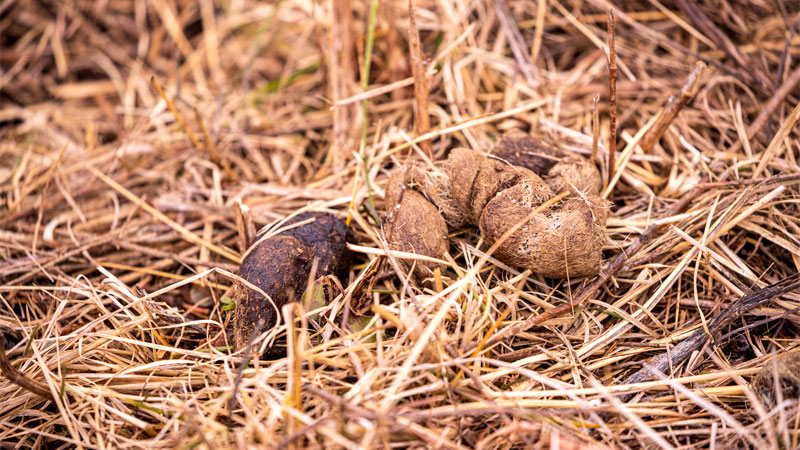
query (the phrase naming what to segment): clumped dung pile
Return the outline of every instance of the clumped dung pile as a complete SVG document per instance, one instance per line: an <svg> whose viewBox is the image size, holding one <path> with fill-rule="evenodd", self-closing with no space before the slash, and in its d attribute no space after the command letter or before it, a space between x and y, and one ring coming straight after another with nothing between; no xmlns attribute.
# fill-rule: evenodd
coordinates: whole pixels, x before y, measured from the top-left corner
<svg viewBox="0 0 800 450"><path fill-rule="evenodd" d="M456 227L466 224L478 226L487 244L495 248L495 256L503 262L530 270L543 276L560 278L579 277L598 274L602 261L602 246L606 239L604 228L607 216L605 201L598 197L602 184L599 171L584 158L564 156L552 164L537 155L527 154L527 167L511 165L504 161L486 157L477 151L459 148L452 150L445 162L431 169L419 164L400 168L391 176L387 193L389 246L395 250L415 253L441 259L447 249L447 232L445 221ZM515 135L503 138L495 154L516 156L514 147L505 145L509 140L532 141L532 137ZM425 269L418 278L429 275L437 265L425 262L420 267ZM573 197L558 202L556 192L572 193ZM532 170L538 170L544 179Z"/></svg>
<svg viewBox="0 0 800 450"><path fill-rule="evenodd" d="M0 356L0 442L8 448L449 448L623 448L799 448L797 358L800 297L800 157L800 13L790 1L422 0L405 1L181 0L70 2L9 0L0 5L0 332L8 344ZM570 211L578 224L605 223L604 240L585 234L596 275L552 279L513 255L542 260L536 248L563 249L563 240L512 240L490 252L500 234L561 192L570 192L533 218L544 230ZM351 262L330 270L336 278L311 275L319 231L306 240L288 222L308 211L328 212L347 227ZM272 299L301 301L260 310L264 333L234 333L237 314L247 315L244 271L263 271L261 287L280 284ZM594 162L602 182L572 190L569 184L576 161ZM454 171L466 183L484 166L499 171L471 192L451 184ZM420 241L398 241L391 228L424 232ZM263 246L247 250L265 225ZM501 224L486 223L489 216L509 219ZM408 274L431 269L420 281Z"/></svg>

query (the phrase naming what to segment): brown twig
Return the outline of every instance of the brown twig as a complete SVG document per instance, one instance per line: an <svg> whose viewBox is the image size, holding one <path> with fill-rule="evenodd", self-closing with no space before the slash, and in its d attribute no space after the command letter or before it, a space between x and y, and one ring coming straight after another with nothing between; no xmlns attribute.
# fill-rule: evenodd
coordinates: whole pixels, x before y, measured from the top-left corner
<svg viewBox="0 0 800 450"><path fill-rule="evenodd" d="M256 236L255 224L249 207L244 204L239 200L236 201L236 211L235 218L237 230L237 242L239 246L240 253L243 255L254 241Z"/></svg>
<svg viewBox="0 0 800 450"><path fill-rule="evenodd" d="M596 95L593 100L592 128L592 144L591 163L594 165L597 161L597 154L599 143L599 111L598 109L599 95Z"/></svg>
<svg viewBox="0 0 800 450"><path fill-rule="evenodd" d="M609 9L607 25L608 31L608 42L609 52L608 56L609 78L609 107L610 121L609 128L610 132L608 150L608 178L606 181L606 186L614 176L615 168L615 157L617 137L617 104L616 81L617 74L614 19L613 10Z"/></svg>
<svg viewBox="0 0 800 450"><path fill-rule="evenodd" d="M641 149L645 152L649 152L655 143L661 138L663 134L684 106L688 104L694 97L698 89L701 75L707 66L702 62L698 62L693 70L687 78L678 94L670 97L655 124L645 133L640 142Z"/></svg>
<svg viewBox="0 0 800 450"><path fill-rule="evenodd" d="M694 188L704 190L715 189L741 187L758 184L771 185L783 183L787 184L796 181L800 180L800 174L790 174L788 175L778 175L766 178L750 179L742 179L723 182L712 182L699 184Z"/></svg>
<svg viewBox="0 0 800 450"><path fill-rule="evenodd" d="M352 13L349 0L331 0L329 2L332 21L328 30L328 50L327 54L329 59L327 70L329 81L328 85L331 98L334 104L340 100L349 96L350 92L347 85L354 79L352 55L353 48L352 29ZM353 108L336 108L332 115L332 129L334 137L331 142L326 161L334 171L340 170L345 164L346 157L349 150L347 146L352 126L350 122L355 113Z"/></svg>
<svg viewBox="0 0 800 450"><path fill-rule="evenodd" d="M785 100L788 95L793 92L800 82L800 66L797 66L788 77L784 83L779 87L770 99L761 109L759 114L751 123L746 132L747 139L753 139L758 132L765 126L768 121ZM730 152L737 152L743 144L740 140L731 148Z"/></svg>
<svg viewBox="0 0 800 450"><path fill-rule="evenodd" d="M729 323L747 311L757 307L775 298L800 288L800 273L796 273L784 279L761 289L756 290L740 298L729 307L721 310L720 314L709 323L707 333L705 328L699 328L689 337L666 353L649 362L641 369L626 379L622 384L634 384L642 382L651 377L657 371L662 373L686 360L693 352L701 348L709 338L713 338Z"/></svg>
<svg viewBox="0 0 800 450"><path fill-rule="evenodd" d="M54 400L51 391L44 385L36 381L32 380L17 370L10 362L7 356L6 351L7 342L4 335L0 333L0 370L11 382L41 397L46 400Z"/></svg>
<svg viewBox="0 0 800 450"><path fill-rule="evenodd" d="M409 46L410 60L414 77L415 113L414 115L416 132L417 136L422 136L430 131L430 119L428 111L428 81L426 75L426 65L422 53L420 42L419 34L416 23L413 0L409 0L409 15L410 19L409 32ZM430 141L420 142L420 147L428 158L433 158L432 147Z"/></svg>

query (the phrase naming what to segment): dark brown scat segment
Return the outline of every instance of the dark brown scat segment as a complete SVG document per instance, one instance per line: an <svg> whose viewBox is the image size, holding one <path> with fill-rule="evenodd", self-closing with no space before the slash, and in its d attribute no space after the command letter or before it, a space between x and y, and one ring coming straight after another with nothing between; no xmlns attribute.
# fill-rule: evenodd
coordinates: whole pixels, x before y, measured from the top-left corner
<svg viewBox="0 0 800 450"><path fill-rule="evenodd" d="M512 130L503 136L491 151L492 155L502 159L516 166L524 167L541 176L546 174L564 155L562 151L552 144L543 139L534 137L526 133L519 130Z"/></svg>
<svg viewBox="0 0 800 450"><path fill-rule="evenodd" d="M314 278L329 275L335 275L341 282L346 282L349 269L352 263L352 253L347 247L347 242L353 240L350 231L342 219L331 213L319 211L311 211L298 214L286 222L283 227L287 227L302 222L312 220L308 223L289 229L276 235L294 237L310 248L311 252L311 258L318 257L318 268Z"/></svg>
<svg viewBox="0 0 800 450"><path fill-rule="evenodd" d="M239 276L264 291L274 301L275 307L262 295L254 290L242 285L237 286L237 296L234 314L234 343L237 349L245 347L259 323L264 323L263 331L272 328L277 322L277 315L283 305L300 299L308 281L312 258L312 250L298 239L288 236L274 236L256 245L244 259L239 269Z"/></svg>

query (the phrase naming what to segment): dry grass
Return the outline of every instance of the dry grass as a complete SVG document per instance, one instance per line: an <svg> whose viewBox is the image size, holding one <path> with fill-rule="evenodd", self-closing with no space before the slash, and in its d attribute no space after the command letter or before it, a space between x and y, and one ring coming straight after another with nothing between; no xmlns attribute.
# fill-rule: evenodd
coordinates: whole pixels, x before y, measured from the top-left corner
<svg viewBox="0 0 800 450"><path fill-rule="evenodd" d="M736 300L800 271L800 139L795 126L800 116L800 14L793 1L621 2L613 7L616 24L616 162L609 171L608 1L518 0L509 1L413 0L422 62L408 39L410 1L379 1L371 59L364 65L371 2L285 0L277 2L191 0L35 2L9 0L0 5L0 329L9 339L8 359L30 381L0 379L0 438L3 448L209 448L310 447L561 448L798 447L800 432L797 398L768 411L757 400L748 382L772 355L798 348L800 293L785 292L738 313ZM406 157L440 159L455 145L486 151L503 131L521 126L588 157L594 144L609 185L604 194L612 203L606 266L596 279L557 281L518 271L492 258L474 230L455 231L440 289L418 288L392 270L401 254L385 258L385 242L374 211L381 211L387 171ZM356 235L358 258L348 280L325 290L326 307L285 307L283 323L259 342L274 344L271 359L245 364L229 345L230 305L236 268L245 247L248 214L260 228L302 208L326 208L348 218ZM663 373L636 371L659 357L667 363ZM593 135L593 100L599 93L599 135Z"/></svg>

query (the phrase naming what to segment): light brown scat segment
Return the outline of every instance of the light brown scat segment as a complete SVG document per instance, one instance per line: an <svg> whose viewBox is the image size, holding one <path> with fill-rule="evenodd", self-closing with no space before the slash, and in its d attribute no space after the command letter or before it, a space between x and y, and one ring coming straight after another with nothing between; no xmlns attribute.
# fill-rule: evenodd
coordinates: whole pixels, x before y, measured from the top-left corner
<svg viewBox="0 0 800 450"><path fill-rule="evenodd" d="M392 172L386 194L386 205L395 205L400 188L415 189L422 193L431 202L437 207L448 225L455 228L463 227L467 223L466 216L454 198L449 173L449 162L447 160L438 162L433 166L415 162L409 164L403 168L398 169Z"/></svg>
<svg viewBox="0 0 800 450"><path fill-rule="evenodd" d="M447 235L447 225L436 207L421 194L413 189L406 189L403 193L397 206L392 207L392 221L388 231L390 248L394 250L418 254L441 259L447 250L448 246ZM410 261L400 260L402 266L407 270L416 265L415 277L428 277L436 267L434 263L419 261Z"/></svg>
<svg viewBox="0 0 800 450"><path fill-rule="evenodd" d="M530 214L532 210L553 197L553 193L550 189L535 173L532 177L527 177L515 185L498 193L485 207L479 224L482 235L487 239L487 243L491 245L503 236L507 230L523 220ZM503 261L514 258L512 245L502 245L497 251L496 256ZM513 235L527 234L529 226L525 225Z"/></svg>
<svg viewBox="0 0 800 450"><path fill-rule="evenodd" d="M547 181L553 191L559 193L566 190L570 190L574 192L573 185L580 193L592 195L598 195L602 189L602 181L600 173L596 166L582 158L571 158L570 160L559 162L550 169L547 176Z"/></svg>
<svg viewBox="0 0 800 450"><path fill-rule="evenodd" d="M526 177L535 176L532 172L524 168L511 166L503 162L488 158L484 158L483 163L479 172L476 187L473 191L473 196L471 204L470 215L473 224L478 225L480 217L486 205L497 193L514 185L521 178Z"/></svg>
<svg viewBox="0 0 800 450"><path fill-rule="evenodd" d="M449 176L449 162L446 160L437 163L435 167L431 168L418 166L414 176L415 181L420 185L423 193L439 210L448 225L455 228L461 228L467 224L467 219L466 214L456 203Z"/></svg>
<svg viewBox="0 0 800 450"><path fill-rule="evenodd" d="M546 277L558 278L587 276L597 274L602 263L602 246L606 239L603 227L596 222L591 208L578 199L569 199L536 215L503 242L496 251L495 256L506 263L531 270ZM481 222L481 231L489 246L493 245L510 229L526 218L536 206L526 206L532 203L516 195L519 188L515 186L510 192L502 192L488 204Z"/></svg>
<svg viewBox="0 0 800 450"><path fill-rule="evenodd" d="M505 263L529 269L544 276L556 278L589 276L598 273L602 264L602 249L607 240L604 226L608 215L607 202L598 195L601 187L599 170L587 161L575 156L551 165L544 179L529 169L511 165L504 161L487 157L476 151L459 148L452 150L446 162L432 168L413 163L404 170L412 175L392 176L394 186L387 190L387 200L393 201L401 190L396 186L406 186L405 194L413 193L408 201L414 203L417 210L437 209L427 201L432 199L447 215L449 223L478 225L488 246L493 246L510 230L530 216L536 209L560 192L571 192L572 196L535 213L532 218L499 244L494 256ZM422 235L446 236L446 228L437 214L438 224L423 228L418 222L420 217L404 217L393 229L403 231L404 239L392 238L392 246L427 255L441 254L439 248L447 249L446 237L440 246L413 235L418 232ZM521 136L513 136L514 142L530 144L530 140ZM436 170L446 170L446 176L442 177ZM399 209L395 208L393 213L400 219ZM445 189L449 177L449 190Z"/></svg>
<svg viewBox="0 0 800 450"><path fill-rule="evenodd" d="M463 149L455 149L450 153L449 164L453 195L459 206L464 212L468 223L478 225L485 206L497 193L513 185L519 180L536 176L533 172L522 167L512 166L502 161L486 157L476 152Z"/></svg>
<svg viewBox="0 0 800 450"><path fill-rule="evenodd" d="M466 149L458 148L452 150L448 158L448 163L451 188L455 202L458 206L466 215L470 216L473 185L476 181L484 157L476 152ZM468 217L466 221L471 222L470 218Z"/></svg>
<svg viewBox="0 0 800 450"><path fill-rule="evenodd" d="M390 212L390 209L396 205L402 191L409 181L409 168L405 167L398 168L390 173L389 180L386 189L384 198L386 206L387 212Z"/></svg>
<svg viewBox="0 0 800 450"><path fill-rule="evenodd" d="M609 213L610 202L606 200L598 195L593 195L582 196L574 199L586 204L591 210L593 219L596 223L602 227L606 225Z"/></svg>

